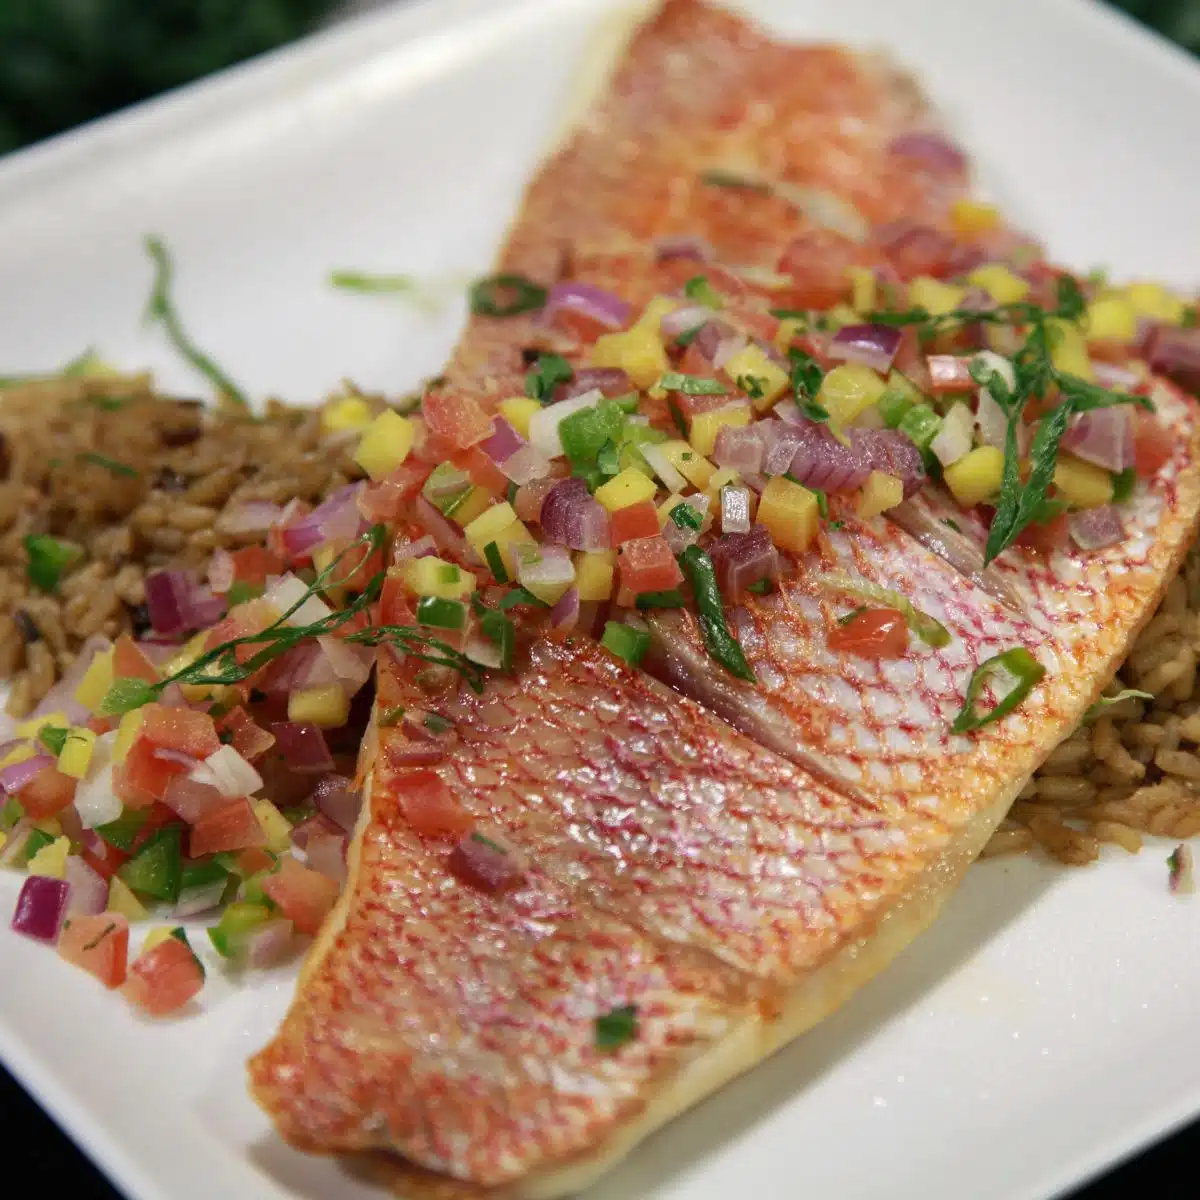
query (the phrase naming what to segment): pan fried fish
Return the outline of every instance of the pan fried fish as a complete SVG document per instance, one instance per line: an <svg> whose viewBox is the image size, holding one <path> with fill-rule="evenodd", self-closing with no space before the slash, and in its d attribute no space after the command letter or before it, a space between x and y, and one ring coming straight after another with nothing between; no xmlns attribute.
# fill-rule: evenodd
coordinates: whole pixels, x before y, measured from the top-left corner
<svg viewBox="0 0 1200 1200"><path fill-rule="evenodd" d="M1097 336L1100 294L1043 262L1036 247L968 194L965 160L937 131L917 89L890 66L831 47L776 44L738 18L691 0L670 0L635 33L605 96L534 181L495 273L473 290L474 315L446 373L390 450L381 433L360 456L375 480L361 507L394 527L392 566L374 617L384 629L417 623L440 647L434 663L387 645L379 653L375 717L358 766L367 797L350 855L348 885L310 954L283 1028L250 1063L250 1089L290 1143L313 1152L371 1155L385 1182L409 1197L555 1197L584 1187L665 1122L824 1018L931 922L1035 768L1095 702L1180 563L1200 514L1197 406L1177 388L1148 376L1132 341Z"/></svg>

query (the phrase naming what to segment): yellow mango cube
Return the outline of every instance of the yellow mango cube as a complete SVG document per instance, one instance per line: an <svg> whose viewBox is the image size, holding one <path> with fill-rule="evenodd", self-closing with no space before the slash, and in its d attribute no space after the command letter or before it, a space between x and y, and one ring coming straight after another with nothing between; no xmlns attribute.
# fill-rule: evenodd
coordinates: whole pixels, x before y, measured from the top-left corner
<svg viewBox="0 0 1200 1200"><path fill-rule="evenodd" d="M632 328L648 330L657 337L661 337L661 321L664 316L680 307L681 302L678 298L674 298L662 295L655 295L648 304Z"/></svg>
<svg viewBox="0 0 1200 1200"><path fill-rule="evenodd" d="M30 743L24 743L17 746L0 760L0 766L7 766L22 762L32 757L40 751Z"/></svg>
<svg viewBox="0 0 1200 1200"><path fill-rule="evenodd" d="M985 291L999 304L1016 303L1024 299L1032 289L1029 282L1012 272L1008 266L1000 263L982 264L968 274L969 282Z"/></svg>
<svg viewBox="0 0 1200 1200"><path fill-rule="evenodd" d="M860 517L867 519L878 515L899 504L903 499L903 483L899 478L879 471L872 471L861 490L857 504L857 512Z"/></svg>
<svg viewBox="0 0 1200 1200"><path fill-rule="evenodd" d="M36 717L31 717L17 724L14 731L14 737L36 739L42 729L48 726L64 727L69 726L71 722L64 712L56 712Z"/></svg>
<svg viewBox="0 0 1200 1200"><path fill-rule="evenodd" d="M919 276L909 284L909 301L912 306L925 308L932 315L940 315L958 308L966 297L968 289L964 286L948 284L928 276Z"/></svg>
<svg viewBox="0 0 1200 1200"><path fill-rule="evenodd" d="M153 949L157 946L171 939L173 935L171 926L162 925L153 928L146 934L141 947L141 953L145 953Z"/></svg>
<svg viewBox="0 0 1200 1200"><path fill-rule="evenodd" d="M1055 468L1054 483L1062 497L1076 508L1088 508L1102 506L1111 502L1113 489L1111 474L1102 468L1069 455L1060 455Z"/></svg>
<svg viewBox="0 0 1200 1200"><path fill-rule="evenodd" d="M531 419L534 414L541 411L542 405L536 400L526 396L514 396L502 401L499 406L500 413L522 437L528 439Z"/></svg>
<svg viewBox="0 0 1200 1200"><path fill-rule="evenodd" d="M788 372L771 360L759 346L750 344L727 360L723 368L726 376L749 394L756 410L761 412L770 408L787 388L790 380ZM699 414L692 422L692 434L694 443L696 421L710 414ZM700 450L706 454L711 453L711 445Z"/></svg>
<svg viewBox="0 0 1200 1200"><path fill-rule="evenodd" d="M662 444L660 448L667 458L692 486L700 490L706 490L716 468L706 456L700 454L687 442L680 439L675 439Z"/></svg>
<svg viewBox="0 0 1200 1200"><path fill-rule="evenodd" d="M365 430L355 453L355 461L373 481L383 479L404 462L412 448L415 437L415 428L411 420L391 410L386 410L377 416Z"/></svg>
<svg viewBox="0 0 1200 1200"><path fill-rule="evenodd" d="M861 313L870 312L876 308L878 287L876 275L870 268L855 266L848 268L846 273L851 285L851 302L854 309Z"/></svg>
<svg viewBox="0 0 1200 1200"><path fill-rule="evenodd" d="M1114 293L1097 299L1088 306L1085 324L1087 339L1094 341L1131 341L1137 334L1137 312L1128 297Z"/></svg>
<svg viewBox="0 0 1200 1200"><path fill-rule="evenodd" d="M448 599L463 599L475 590L477 581L473 573L435 556L425 556L409 560L403 567L405 581L417 595L442 597Z"/></svg>
<svg viewBox="0 0 1200 1200"><path fill-rule="evenodd" d="M967 236L996 229L1000 223L1000 215L995 206L961 197L952 203L950 211L950 222L954 231L960 235Z"/></svg>
<svg viewBox="0 0 1200 1200"><path fill-rule="evenodd" d="M602 335L594 344L591 357L592 366L619 368L624 370L637 388L648 389L659 377L670 369L670 363L657 330L640 324L627 331Z"/></svg>
<svg viewBox="0 0 1200 1200"><path fill-rule="evenodd" d="M286 852L291 848L291 825L274 804L269 799L252 797L250 803L255 815L267 838L267 849L279 855Z"/></svg>
<svg viewBox="0 0 1200 1200"><path fill-rule="evenodd" d="M806 322L796 318L783 318L780 323L774 338L774 344L781 354L785 354L798 334L806 330Z"/></svg>
<svg viewBox="0 0 1200 1200"><path fill-rule="evenodd" d="M446 515L463 528L473 521L490 507L495 499L494 495L486 489L476 486L462 498Z"/></svg>
<svg viewBox="0 0 1200 1200"><path fill-rule="evenodd" d="M806 488L782 476L776 476L771 478L761 494L755 523L765 525L777 547L799 554L807 549L816 535L819 522L819 510L816 496Z"/></svg>
<svg viewBox="0 0 1200 1200"><path fill-rule="evenodd" d="M113 652L111 649L95 656L76 689L75 700L90 712L95 712L114 682L113 667Z"/></svg>
<svg viewBox="0 0 1200 1200"><path fill-rule="evenodd" d="M117 876L110 877L107 910L124 916L131 921L137 921L144 920L148 914L146 909L137 898L130 888Z"/></svg>
<svg viewBox="0 0 1200 1200"><path fill-rule="evenodd" d="M70 851L70 839L62 835L43 847L28 860L27 867L29 874L58 879L64 878L66 861Z"/></svg>
<svg viewBox="0 0 1200 1200"><path fill-rule="evenodd" d="M321 422L324 429L331 433L362 430L372 423L373 418L371 409L365 400L357 396L348 396L343 398L332 400L326 404L322 411Z"/></svg>
<svg viewBox="0 0 1200 1200"><path fill-rule="evenodd" d="M478 554L483 555L485 547L492 542L510 525L517 521L517 516L511 504L505 501L493 505L464 526L464 535Z"/></svg>
<svg viewBox="0 0 1200 1200"><path fill-rule="evenodd" d="M516 521L498 534L494 540L510 579L515 577L516 573L518 547L522 545L536 544L537 540L522 522Z"/></svg>
<svg viewBox="0 0 1200 1200"><path fill-rule="evenodd" d="M57 762L57 769L64 774L76 779L81 779L85 776L92 757L96 740L96 733L84 727L70 728Z"/></svg>
<svg viewBox="0 0 1200 1200"><path fill-rule="evenodd" d="M297 690L290 694L288 702L288 720L294 722L310 722L322 728L336 728L345 724L349 717L350 699L340 683Z"/></svg>
<svg viewBox="0 0 1200 1200"><path fill-rule="evenodd" d="M1089 381L1095 380L1085 338L1081 330L1076 324L1062 320L1055 319L1047 323L1050 335L1051 359L1055 367L1060 371L1074 375Z"/></svg>
<svg viewBox="0 0 1200 1200"><path fill-rule="evenodd" d="M702 456L712 455L719 430L724 427L743 427L749 425L751 414L749 405L741 404L696 414L693 418L690 429L690 442L694 450Z"/></svg>
<svg viewBox="0 0 1200 1200"><path fill-rule="evenodd" d="M839 425L849 425L865 410L875 404L886 389L886 383L873 369L860 364L842 364L829 371L824 378L816 401L828 411L832 423Z"/></svg>
<svg viewBox="0 0 1200 1200"><path fill-rule="evenodd" d="M616 550L581 552L575 556L576 584L581 602L596 602L608 600L612 594L615 570Z"/></svg>
<svg viewBox="0 0 1200 1200"><path fill-rule="evenodd" d="M719 497L721 489L726 486L737 486L741 480L740 474L735 468L719 468L712 473L704 490L708 493L711 499Z"/></svg>
<svg viewBox="0 0 1200 1200"><path fill-rule="evenodd" d="M827 326L831 331L836 331L846 326L861 323L862 318L859 313L846 304L838 304L824 313Z"/></svg>
<svg viewBox="0 0 1200 1200"><path fill-rule="evenodd" d="M1187 308L1182 300L1168 291L1159 284L1151 282L1138 282L1130 285L1125 289L1125 294L1139 316L1161 321L1177 325L1182 323Z"/></svg>
<svg viewBox="0 0 1200 1200"><path fill-rule="evenodd" d="M113 745L112 754L112 760L116 765L124 761L141 726L145 709L139 708L126 713L121 718Z"/></svg>
<svg viewBox="0 0 1200 1200"><path fill-rule="evenodd" d="M632 468L627 468L596 489L594 496L610 513L633 504L652 498L657 490L657 484L643 473Z"/></svg>
<svg viewBox="0 0 1200 1200"><path fill-rule="evenodd" d="M957 501L963 508L970 508L991 498L999 492L1003 476L1004 453L1001 449L991 446L980 446L971 450L962 458L944 469L944 481Z"/></svg>

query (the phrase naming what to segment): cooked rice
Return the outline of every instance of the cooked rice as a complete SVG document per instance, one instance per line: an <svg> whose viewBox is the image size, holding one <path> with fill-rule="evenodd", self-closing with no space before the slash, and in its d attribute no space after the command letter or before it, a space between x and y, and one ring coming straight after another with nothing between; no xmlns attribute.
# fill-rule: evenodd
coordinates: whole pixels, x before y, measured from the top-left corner
<svg viewBox="0 0 1200 1200"><path fill-rule="evenodd" d="M144 574L165 565L204 568L216 546L234 547L260 539L261 534L231 534L225 523L244 501L286 503L294 497L313 503L361 473L352 461L354 437L324 435L319 411L270 403L261 417L234 406L213 408L198 401L155 395L148 376L57 379L5 388L0 399L0 677L12 680L8 712L25 716L70 665L83 642L92 635L142 634L147 626L144 599ZM28 581L24 536L43 533L76 544L84 553L53 595L38 590ZM131 468L134 476L104 463Z"/></svg>

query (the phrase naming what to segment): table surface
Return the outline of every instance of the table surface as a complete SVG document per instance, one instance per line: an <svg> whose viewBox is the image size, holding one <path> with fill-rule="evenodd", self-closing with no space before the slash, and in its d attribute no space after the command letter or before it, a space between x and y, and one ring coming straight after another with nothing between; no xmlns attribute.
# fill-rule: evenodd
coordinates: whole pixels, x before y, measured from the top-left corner
<svg viewBox="0 0 1200 1200"><path fill-rule="evenodd" d="M73 1196L88 1200L124 1200L121 1196L24 1092L13 1078L0 1069L0 1119L8 1146L20 1148L20 1160L27 1165L26 1178L38 1180L37 1193L50 1196ZM1196 1200L1196 1164L1200 1156L1200 1121L1072 1195L1069 1200L1126 1200L1133 1196L1153 1195L1155 1200ZM964 1200L970 1200L969 1191L964 1191Z"/></svg>

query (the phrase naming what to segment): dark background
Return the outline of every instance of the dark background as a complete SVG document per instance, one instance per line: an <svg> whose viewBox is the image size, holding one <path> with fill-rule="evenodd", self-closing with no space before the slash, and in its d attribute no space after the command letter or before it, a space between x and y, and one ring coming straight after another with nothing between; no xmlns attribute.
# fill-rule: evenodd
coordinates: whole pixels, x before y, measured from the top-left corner
<svg viewBox="0 0 1200 1200"><path fill-rule="evenodd" d="M338 7L327 0L0 0L0 154L277 46L307 32ZM0 1070L0 1127L11 1165L19 1161L26 1181L35 1181L38 1195L82 1197L86 1200L122 1200L7 1074ZM1196 1180L1200 1151L1200 1126L1193 1126L1079 1193L1076 1200L1116 1200L1153 1193L1155 1200L1194 1200L1200 1193ZM1200 52L1200 0L1121 0L1115 4L1195 52ZM964 1164L963 1200L970 1200L970 1170L986 1170L985 1164ZM997 1153L1019 1153L1019 1147L997 1146ZM0 1193L17 1184L12 1170Z"/></svg>

